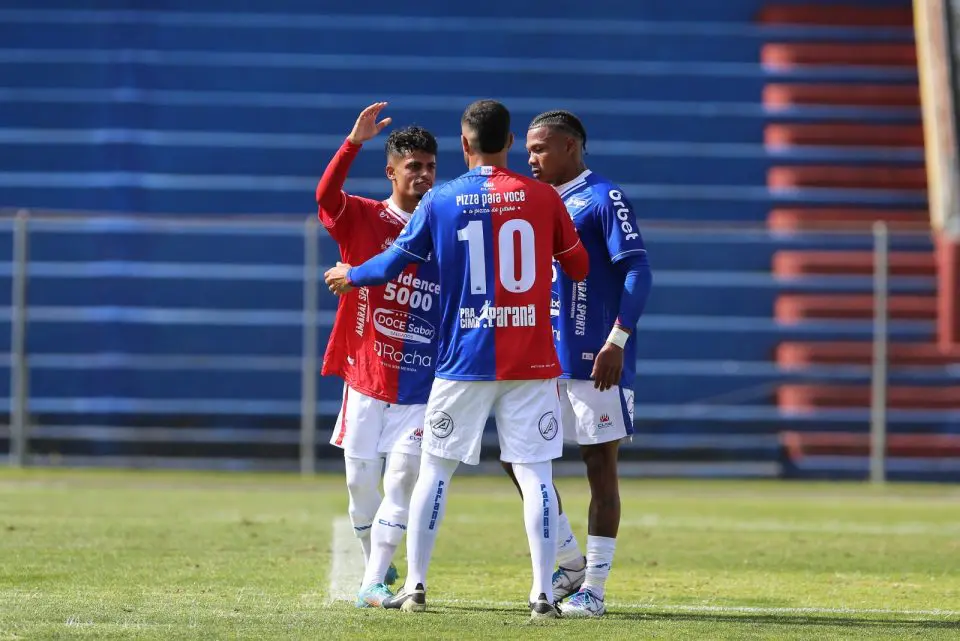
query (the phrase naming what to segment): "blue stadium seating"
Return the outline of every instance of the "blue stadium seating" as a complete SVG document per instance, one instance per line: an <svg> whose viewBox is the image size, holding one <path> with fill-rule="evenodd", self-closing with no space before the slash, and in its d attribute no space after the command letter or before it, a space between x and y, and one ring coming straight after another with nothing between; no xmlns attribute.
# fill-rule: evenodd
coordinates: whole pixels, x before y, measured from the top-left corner
<svg viewBox="0 0 960 641"><path fill-rule="evenodd" d="M363 105L385 98L398 125L417 121L440 138L439 177L450 178L461 172L458 117L465 104L478 97L499 97L512 109L517 133L536 112L566 106L583 117L590 135L588 164L623 184L642 218L655 272L655 290L640 330L637 448L654 456L776 462L779 450L769 437L784 426L866 424L865 411L816 418L787 416L772 406L772 389L789 377L769 363L777 343L794 337L870 338L870 323L844 321L782 325L771 318L777 292L813 289L868 292L870 279L782 281L769 275L770 259L778 248L869 248L870 237L770 233L758 226L777 204L869 204L877 208L924 207L925 193L816 189L770 192L764 182L773 163L919 163L922 155L913 150L808 148L778 154L763 147L763 126L771 121L918 122L916 108L804 107L769 113L760 102L762 87L773 79L915 84L916 71L856 68L821 71L772 71L759 64L760 48L766 41L871 40L912 42L910 28L764 27L753 23L761 0L660 0L592 5L586 19L581 5L534 2L449 3L436 0L401 7L383 0L349 4L300 0L161 0L146 9L129 0L97 0L80 9L65 0L7 0L0 11L0 207L182 216L253 215L277 225L245 223L235 228L147 224L124 218L32 223L30 278L31 410L61 448L70 425L86 425L93 454L121 451L97 439L96 424L189 420L213 428L292 427L299 413L303 239L301 225L278 222L312 217L314 182ZM348 189L375 198L386 194L378 144L358 158ZM328 428L339 397L336 380L320 382L321 426ZM901 340L929 340L934 330L928 322L895 322L892 333ZM894 417L895 429L932 424L958 431L956 416ZM930 292L931 280L905 277L891 283L896 291ZM322 291L319 330L324 344L335 302ZM13 245L8 225L0 235L0 264L9 264ZM0 351L9 352L9 307L0 318ZM927 238L894 238L894 247L929 248ZM959 375L940 368L916 376L936 383ZM907 0L844 0L844 4L906 6ZM321 264L337 259L332 241L320 239ZM521 143L510 158L517 169L526 164ZM9 286L12 271L0 267L0 288Z"/></svg>

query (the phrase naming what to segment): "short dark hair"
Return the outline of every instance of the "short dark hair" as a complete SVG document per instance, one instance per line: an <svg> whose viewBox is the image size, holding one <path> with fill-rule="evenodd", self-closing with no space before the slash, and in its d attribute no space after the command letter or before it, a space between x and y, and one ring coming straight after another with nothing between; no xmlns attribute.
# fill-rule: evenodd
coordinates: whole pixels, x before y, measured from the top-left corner
<svg viewBox="0 0 960 641"><path fill-rule="evenodd" d="M579 118L571 112L564 110L555 110L542 113L533 118L527 130L545 126L554 128L580 140L582 148L586 149L587 135L586 130Z"/></svg>
<svg viewBox="0 0 960 641"><path fill-rule="evenodd" d="M419 126L414 125L392 131L387 138L385 145L386 156L396 155L402 157L417 151L436 155L438 146L435 137L427 130Z"/></svg>
<svg viewBox="0 0 960 641"><path fill-rule="evenodd" d="M497 153L503 151L508 142L510 131L510 113L504 105L496 101L487 99L476 101L468 106L464 112L461 121L462 125L466 125L475 135L472 141L482 153Z"/></svg>

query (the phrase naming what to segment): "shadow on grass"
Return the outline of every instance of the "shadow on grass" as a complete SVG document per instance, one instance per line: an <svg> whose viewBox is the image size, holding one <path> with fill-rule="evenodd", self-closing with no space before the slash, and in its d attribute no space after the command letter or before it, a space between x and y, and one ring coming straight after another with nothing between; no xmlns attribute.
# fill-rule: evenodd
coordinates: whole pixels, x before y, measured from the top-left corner
<svg viewBox="0 0 960 641"><path fill-rule="evenodd" d="M603 620L610 621L654 621L725 624L739 625L744 623L751 624L793 626L828 626L875 628L897 627L927 629L951 629L960 630L960 620L928 619L913 617L892 618L869 615L862 617L791 614L721 613L659 612L655 610L637 611L627 611L614 609L607 612ZM443 604L430 609L434 612L483 612L505 614L526 615L522 606L515 607L482 605Z"/></svg>

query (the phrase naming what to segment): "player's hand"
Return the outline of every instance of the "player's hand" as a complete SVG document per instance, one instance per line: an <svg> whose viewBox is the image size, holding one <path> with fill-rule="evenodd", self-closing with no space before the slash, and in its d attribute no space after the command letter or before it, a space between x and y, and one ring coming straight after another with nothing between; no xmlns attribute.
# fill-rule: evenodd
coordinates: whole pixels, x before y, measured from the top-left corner
<svg viewBox="0 0 960 641"><path fill-rule="evenodd" d="M392 118L388 117L378 122L377 118L388 102L379 102L366 107L360 114L351 132L348 137L349 141L355 144L362 144L378 135L382 130L392 122Z"/></svg>
<svg viewBox="0 0 960 641"><path fill-rule="evenodd" d="M619 384L623 370L624 358L624 350L616 345L606 342L595 358L591 377L594 381L594 387L601 391L605 391Z"/></svg>
<svg viewBox="0 0 960 641"><path fill-rule="evenodd" d="M336 266L326 271L324 275L325 282L331 292L337 295L341 295L350 291L354 288L350 283L346 273L353 267L345 263L337 262Z"/></svg>

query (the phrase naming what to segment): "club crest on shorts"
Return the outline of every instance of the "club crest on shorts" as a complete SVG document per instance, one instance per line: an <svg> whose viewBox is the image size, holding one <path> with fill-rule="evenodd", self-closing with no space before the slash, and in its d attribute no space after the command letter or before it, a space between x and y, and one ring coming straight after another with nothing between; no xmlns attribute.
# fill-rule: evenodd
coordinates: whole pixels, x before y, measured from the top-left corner
<svg viewBox="0 0 960 641"><path fill-rule="evenodd" d="M545 440L549 441L555 438L558 432L559 425L556 418L552 412L547 412L541 416L538 426L541 435Z"/></svg>
<svg viewBox="0 0 960 641"><path fill-rule="evenodd" d="M440 439L448 437L454 429L454 422L451 416L442 411L436 410L431 415L429 421L430 428L433 435Z"/></svg>

